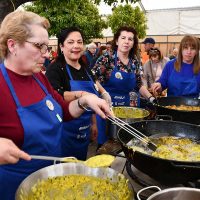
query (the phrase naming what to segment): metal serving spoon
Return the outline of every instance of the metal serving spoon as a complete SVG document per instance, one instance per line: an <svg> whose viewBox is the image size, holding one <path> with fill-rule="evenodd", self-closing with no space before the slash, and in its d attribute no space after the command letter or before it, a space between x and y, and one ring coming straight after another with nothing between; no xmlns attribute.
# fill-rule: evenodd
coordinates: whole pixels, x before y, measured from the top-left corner
<svg viewBox="0 0 200 200"><path fill-rule="evenodd" d="M79 160L77 158L73 157L57 157L45 156L35 155L31 155L32 160L33 159L50 160L56 162L56 161L63 162L80 162L84 164L89 167L106 167L110 166L115 159L115 157L111 155L101 154L103 155L100 155L94 156L90 158L85 161Z"/></svg>

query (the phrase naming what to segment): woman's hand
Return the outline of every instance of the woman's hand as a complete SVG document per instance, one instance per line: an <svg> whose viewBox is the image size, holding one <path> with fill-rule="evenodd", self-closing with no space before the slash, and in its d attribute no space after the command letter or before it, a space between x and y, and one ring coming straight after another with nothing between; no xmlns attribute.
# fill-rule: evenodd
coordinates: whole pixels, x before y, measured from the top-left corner
<svg viewBox="0 0 200 200"><path fill-rule="evenodd" d="M161 93L162 92L162 88L161 83L157 82L155 84L154 82L151 86L152 91L155 97L156 95L157 97L158 93Z"/></svg>
<svg viewBox="0 0 200 200"><path fill-rule="evenodd" d="M97 139L98 133L98 129L96 124L92 124L91 127L91 139L92 141L96 141Z"/></svg>
<svg viewBox="0 0 200 200"><path fill-rule="evenodd" d="M111 97L108 92L107 93L106 91L101 94L102 99L103 99L107 102L110 107L112 107L112 101Z"/></svg>
<svg viewBox="0 0 200 200"><path fill-rule="evenodd" d="M13 164L18 162L20 158L26 160L31 160L31 157L26 153L18 148L11 140L4 138L0 138L0 147L1 145L0 154L0 164L6 164L11 163Z"/></svg>
<svg viewBox="0 0 200 200"><path fill-rule="evenodd" d="M96 95L92 94L87 94L78 99L71 102L70 102L69 106L69 110L72 116L76 118L80 116L84 111L88 110L92 110L101 117L105 119L108 115L111 116L112 116L112 114L109 106L107 102L103 99L97 97Z"/></svg>
<svg viewBox="0 0 200 200"><path fill-rule="evenodd" d="M92 115L91 126L91 139L92 141L96 141L97 140L98 132L97 124L96 119L96 114L94 114Z"/></svg>

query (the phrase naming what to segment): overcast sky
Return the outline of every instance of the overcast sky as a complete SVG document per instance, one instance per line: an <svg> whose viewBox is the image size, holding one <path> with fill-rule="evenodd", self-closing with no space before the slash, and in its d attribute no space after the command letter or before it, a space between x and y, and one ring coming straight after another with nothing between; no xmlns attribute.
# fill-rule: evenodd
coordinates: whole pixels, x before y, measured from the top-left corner
<svg viewBox="0 0 200 200"><path fill-rule="evenodd" d="M160 9L174 8L191 7L200 7L200 0L142 0L142 3L145 9L145 10ZM101 3L101 5L99 7L100 14L111 14L112 12L112 7L109 6L104 3Z"/></svg>

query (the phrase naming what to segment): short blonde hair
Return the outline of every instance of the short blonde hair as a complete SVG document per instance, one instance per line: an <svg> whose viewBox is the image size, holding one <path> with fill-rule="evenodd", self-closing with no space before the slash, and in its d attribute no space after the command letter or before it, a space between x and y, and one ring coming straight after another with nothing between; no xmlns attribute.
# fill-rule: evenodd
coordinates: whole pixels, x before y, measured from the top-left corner
<svg viewBox="0 0 200 200"><path fill-rule="evenodd" d="M47 31L50 26L49 22L46 18L39 16L39 15L32 12L26 11L15 11L10 13L6 16L2 22L0 29L0 56L3 60L8 54L8 50L7 43L8 39L13 39L21 44L27 40L27 38L31 37L32 35L31 30L29 26L32 25L39 25L46 29Z"/></svg>

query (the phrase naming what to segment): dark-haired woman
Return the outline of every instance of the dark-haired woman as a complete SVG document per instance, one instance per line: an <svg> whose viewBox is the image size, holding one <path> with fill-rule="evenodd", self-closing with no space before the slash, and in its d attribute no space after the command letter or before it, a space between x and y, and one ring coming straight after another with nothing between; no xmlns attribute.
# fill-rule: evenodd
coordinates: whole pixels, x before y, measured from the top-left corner
<svg viewBox="0 0 200 200"><path fill-rule="evenodd" d="M199 42L197 38L193 36L189 35L185 35L187 36L184 36L180 43L178 55L177 59L170 60L166 65L159 80L156 83L152 84L152 89L154 93L155 94L164 90L167 89L167 96L182 96L199 97L200 89L200 71L199 48Z"/></svg>
<svg viewBox="0 0 200 200"><path fill-rule="evenodd" d="M150 99L151 102L155 99L142 84L140 73L139 64L136 56L138 52L138 39L137 34L134 28L130 27L120 27L114 35L113 44L113 52L111 55L106 53L99 58L94 66L93 70L98 79L101 84L110 95L112 99L113 106L130 106L130 100L129 93L134 90L139 91L139 93L147 99ZM108 139L105 133L106 127L106 122L98 117L97 116L98 136L98 141L99 145L105 143Z"/></svg>
<svg viewBox="0 0 200 200"><path fill-rule="evenodd" d="M46 74L50 82L55 89L62 95L65 100L70 101L76 99L89 93L97 94L105 93L105 91L95 80L91 72L88 67L84 65L84 62L80 58L82 54L84 49L83 43L84 41L82 32L78 28L74 27L70 27L62 30L58 36L58 56L54 62L48 67ZM93 135L97 135L96 119L93 115L93 111L87 111L80 117L68 123L64 123L63 126L62 148L63 156L74 156L79 159L84 160L86 159L88 146L90 141L91 131Z"/></svg>

